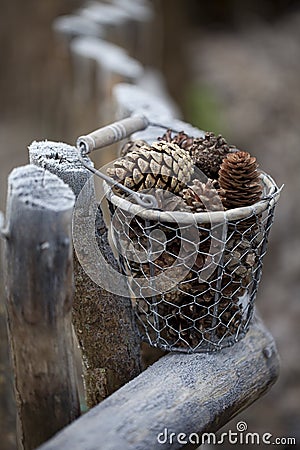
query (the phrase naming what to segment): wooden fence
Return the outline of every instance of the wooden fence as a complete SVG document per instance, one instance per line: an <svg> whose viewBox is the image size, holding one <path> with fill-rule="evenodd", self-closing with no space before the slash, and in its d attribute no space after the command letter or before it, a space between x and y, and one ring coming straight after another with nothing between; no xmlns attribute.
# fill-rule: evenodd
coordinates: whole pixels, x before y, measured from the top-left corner
<svg viewBox="0 0 300 450"><path fill-rule="evenodd" d="M57 449L145 450L162 448L157 436L167 430L175 435L216 431L267 391L277 378L279 369L278 355L274 341L259 318L255 318L246 337L232 347L211 354L167 354L143 371L133 312L128 293L118 296L97 285L84 271L72 249L72 212L77 198L76 207L84 218L96 217L96 241L103 254L114 268L118 266L109 245L106 225L99 208L95 207L95 193L90 172L79 163L75 147L57 142L32 142L29 151L29 164L14 170L9 177L6 220L1 216L1 235L5 242L5 256L9 334L15 377L15 387L18 415L18 431L19 447L30 450L45 442L40 448L44 450ZM56 20L55 27L64 37L71 55L82 60L86 71L92 70L90 62L96 63L97 77L101 82L92 90L102 108L98 120L101 125L135 114L144 114L152 124L145 130L134 133L132 137L151 142L168 127L200 136L203 132L176 118L178 112L165 92L159 77L147 75L144 66L128 54L140 54L134 45L136 36L144 39L153 13L148 3L136 0L137 11L130 13L130 2L114 2L111 6L98 3L81 9L76 16ZM80 417L75 349L73 327L81 350L87 403L91 409ZM167 440L163 448L177 448L188 447L179 440ZM147 77L152 79L151 90L141 86ZM85 88L75 86L76 95L84 95ZM88 186L84 196L78 196L84 186ZM128 52L119 48L124 42ZM198 447L195 441L188 448ZM134 28L135 40L130 34ZM87 158L87 164L94 164Z"/></svg>

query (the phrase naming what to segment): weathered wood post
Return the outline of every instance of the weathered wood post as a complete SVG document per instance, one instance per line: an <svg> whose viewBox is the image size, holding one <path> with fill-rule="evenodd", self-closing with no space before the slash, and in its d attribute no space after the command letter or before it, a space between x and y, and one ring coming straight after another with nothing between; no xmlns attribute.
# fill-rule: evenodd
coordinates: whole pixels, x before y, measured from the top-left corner
<svg viewBox="0 0 300 450"><path fill-rule="evenodd" d="M6 226L1 233L6 242L5 249L8 327L14 373L15 390L17 409L17 428L19 448L27 450L35 448L73 420L79 415L79 404L73 364L73 349L71 319L73 288L73 270L71 228L71 220L75 197L72 191L57 177L42 169L29 165L13 170L9 177L9 186L7 204Z"/></svg>
<svg viewBox="0 0 300 450"><path fill-rule="evenodd" d="M74 263L75 291L73 306L73 322L82 353L84 365L84 376L88 406L93 406L140 373L140 352L139 341L136 333L131 303L124 286L124 296L119 296L107 291L93 281L84 271L75 254ZM46 141L32 143L29 150L30 159L32 163L47 169L61 178L71 187L77 197L90 178L90 172L82 166L78 158L76 148L69 145L55 142ZM107 230L99 208L96 222L97 226L96 239L104 257L113 264L117 265L107 240ZM89 183L83 200L81 213L83 217L93 216L95 206L93 183ZM96 220L94 215L90 220Z"/></svg>

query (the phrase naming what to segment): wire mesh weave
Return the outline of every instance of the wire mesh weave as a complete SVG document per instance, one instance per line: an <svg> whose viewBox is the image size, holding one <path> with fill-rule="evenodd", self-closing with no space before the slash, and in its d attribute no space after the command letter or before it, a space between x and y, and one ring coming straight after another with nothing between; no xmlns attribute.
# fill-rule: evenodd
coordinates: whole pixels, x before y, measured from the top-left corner
<svg viewBox="0 0 300 450"><path fill-rule="evenodd" d="M266 250L268 235L273 221L274 209L279 196L279 191L274 181L264 173L261 178L264 189L264 199L250 207L238 208L222 212L187 213L175 212L171 213L145 209L115 194L108 188L107 193L112 218L111 225L112 236L118 251L123 273L127 275L129 288L135 307L141 338L153 346L171 351L194 352L205 352L217 350L233 344L242 338L248 330L253 313L254 302L262 272L262 263Z"/></svg>

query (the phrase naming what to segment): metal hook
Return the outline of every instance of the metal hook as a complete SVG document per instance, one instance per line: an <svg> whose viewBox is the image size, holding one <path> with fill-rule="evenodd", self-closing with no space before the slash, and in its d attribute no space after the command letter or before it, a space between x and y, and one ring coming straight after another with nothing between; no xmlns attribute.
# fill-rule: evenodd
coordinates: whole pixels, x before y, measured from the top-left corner
<svg viewBox="0 0 300 450"><path fill-rule="evenodd" d="M141 206L148 209L158 209L158 203L156 199L153 195L140 193L134 191L114 180L110 177L91 166L84 160L84 156L86 156L86 150L85 146L81 144L80 148L77 148L78 152L78 156L81 163L84 167L97 176L108 183L110 185L118 188L122 190L133 197L136 202Z"/></svg>

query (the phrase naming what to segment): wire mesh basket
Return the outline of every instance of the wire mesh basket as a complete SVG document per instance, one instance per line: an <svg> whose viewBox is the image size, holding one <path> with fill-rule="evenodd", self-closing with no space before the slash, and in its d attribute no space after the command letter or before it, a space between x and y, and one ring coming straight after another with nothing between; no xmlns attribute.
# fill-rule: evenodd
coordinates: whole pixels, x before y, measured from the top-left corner
<svg viewBox="0 0 300 450"><path fill-rule="evenodd" d="M153 346L172 351L193 352L205 352L217 350L233 344L242 338L247 331L253 314L254 302L262 272L262 263L266 250L269 232L273 221L274 209L280 194L280 190L270 176L261 171L259 184L254 159L246 152L237 152L240 166L244 170L242 179L247 179L253 189L252 198L261 194L261 184L263 188L262 199L251 206L223 210L222 200L214 211L196 212L167 211L165 205L161 211L155 194L131 189L132 181L127 185L104 173L90 166L84 159L89 153L130 136L136 131L145 129L151 124L146 117L136 115L99 129L77 139L78 157L82 165L103 180L111 215L111 239L118 254L122 271L126 277L138 320L141 337ZM190 182L186 175L195 172L188 163L190 155L182 155L179 148L170 156L170 148L159 148L161 167L157 162L156 147L152 156L144 154L147 160L141 161L134 154L139 170L135 164L130 177L136 178L138 184L150 167L150 174L145 185L147 189L155 185L160 188L171 181L172 192L178 191L178 185ZM230 186L228 167L232 162L223 168L223 184ZM222 138L218 145L225 145L227 154L234 152ZM124 177L133 161L127 161L122 168ZM153 174L158 175L157 166L161 169L161 178L153 179ZM241 175L235 177L241 184ZM164 163L160 154L163 149ZM189 137L183 133L184 140Z"/></svg>
<svg viewBox="0 0 300 450"><path fill-rule="evenodd" d="M273 221L274 209L279 196L279 190L272 178L265 174L261 174L261 179L264 190L263 199L254 205L225 211L193 213L185 212L166 212L142 207L116 195L108 185L106 195L110 204L112 237L118 252L123 273L127 275L129 288L135 307L141 338L153 346L171 351L194 352L205 352L217 350L233 344L242 338L247 331L253 314L254 302L262 272L262 263L266 250L269 232Z"/></svg>

